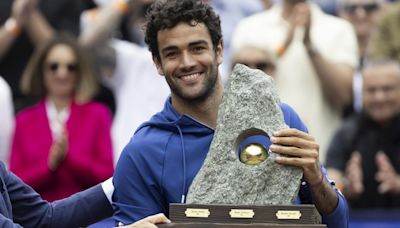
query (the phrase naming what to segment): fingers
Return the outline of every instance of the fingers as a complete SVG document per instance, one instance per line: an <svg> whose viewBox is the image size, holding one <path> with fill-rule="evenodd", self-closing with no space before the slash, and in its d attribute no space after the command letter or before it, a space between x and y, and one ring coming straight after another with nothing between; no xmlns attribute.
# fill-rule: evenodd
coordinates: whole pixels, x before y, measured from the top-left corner
<svg viewBox="0 0 400 228"><path fill-rule="evenodd" d="M273 152L290 156L299 157L309 157L318 158L319 145L317 144L312 136L306 133L296 129L286 129L275 132L271 138L272 144L270 148Z"/></svg>
<svg viewBox="0 0 400 228"><path fill-rule="evenodd" d="M381 184L379 184L378 188L378 192L382 194L389 192L390 188L391 190L391 185L390 181L383 181L385 182L381 182Z"/></svg>
<svg viewBox="0 0 400 228"><path fill-rule="evenodd" d="M155 224L160 224L171 223L171 221L162 213L161 213L147 217L144 219L142 220Z"/></svg>
<svg viewBox="0 0 400 228"><path fill-rule="evenodd" d="M362 163L362 159L361 155L358 151L354 151L351 155L350 159L347 163L345 171L345 175L349 182L349 188L346 192L351 196L357 196L362 193L364 189L363 182Z"/></svg>
<svg viewBox="0 0 400 228"><path fill-rule="evenodd" d="M171 223L171 222L164 214L160 213L161 214L152 215L140 220L135 223L128 226L127 227L148 227L157 227L153 224L162 224Z"/></svg>
<svg viewBox="0 0 400 228"><path fill-rule="evenodd" d="M274 143L270 147L271 151L278 154L290 156L289 157L279 156L274 161L279 164L284 165L294 166L302 169L305 178L307 182L312 183L317 183L321 178L322 174L320 170L319 157L319 145L315 142L314 138L307 133L301 131L296 129L284 129L274 133L270 140Z"/></svg>
<svg viewBox="0 0 400 228"><path fill-rule="evenodd" d="M384 172L395 172L393 167L389 159L383 151L379 151L376 155L375 157L375 161L378 167L378 170Z"/></svg>
<svg viewBox="0 0 400 228"><path fill-rule="evenodd" d="M273 133L273 136L280 137L287 137L292 136L301 138L311 140L315 140L312 136L305 132L299 130L295 128L287 128L289 129L285 129L279 130Z"/></svg>
<svg viewBox="0 0 400 228"><path fill-rule="evenodd" d="M297 4L296 4L293 10L296 20L296 24L300 26L304 26L306 27L309 25L310 21L311 14L309 4L307 3L299 3Z"/></svg>

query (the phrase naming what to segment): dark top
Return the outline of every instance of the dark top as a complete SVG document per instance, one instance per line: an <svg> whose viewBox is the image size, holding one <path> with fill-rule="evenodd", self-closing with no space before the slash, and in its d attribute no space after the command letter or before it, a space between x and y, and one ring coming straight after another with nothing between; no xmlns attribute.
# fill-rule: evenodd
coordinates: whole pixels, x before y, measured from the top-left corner
<svg viewBox="0 0 400 228"><path fill-rule="evenodd" d="M375 156L379 151L383 151L389 158L397 173L400 173L400 115L396 116L388 127L382 127L378 125L364 113L360 113L352 116L346 120L341 127L335 134L333 139L328 149L326 165L327 168L333 168L344 171L346 164L350 157L352 152L357 150L361 153L362 159L362 164L364 192L359 198L348 200L351 208L378 208L383 207L387 208L396 207L400 207L400 195L390 194L379 194L377 188L379 184L375 179L375 175L377 171L377 166L375 162Z"/></svg>
<svg viewBox="0 0 400 228"><path fill-rule="evenodd" d="M102 189L101 185L99 184L89 189L71 196L66 199L49 203L41 198L39 194L37 193L11 172L6 170L3 162L0 162L0 227L8 228L15 227L53 227L62 228L87 226L102 219L112 216L113 209Z"/></svg>

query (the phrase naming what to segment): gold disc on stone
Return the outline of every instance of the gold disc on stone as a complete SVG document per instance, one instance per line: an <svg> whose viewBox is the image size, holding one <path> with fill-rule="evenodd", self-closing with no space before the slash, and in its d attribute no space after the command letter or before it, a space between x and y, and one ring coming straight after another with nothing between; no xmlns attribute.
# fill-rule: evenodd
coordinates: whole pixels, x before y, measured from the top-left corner
<svg viewBox="0 0 400 228"><path fill-rule="evenodd" d="M240 161L245 164L248 165L253 165L251 166L257 165L261 163L267 159L268 154L266 150L262 145L255 143L254 143L246 146L240 154Z"/></svg>

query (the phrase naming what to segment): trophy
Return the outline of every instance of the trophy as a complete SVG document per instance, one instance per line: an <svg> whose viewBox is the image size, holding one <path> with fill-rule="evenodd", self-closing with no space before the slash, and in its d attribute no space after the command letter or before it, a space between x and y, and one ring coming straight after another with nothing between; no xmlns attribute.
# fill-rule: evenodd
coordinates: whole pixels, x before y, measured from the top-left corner
<svg viewBox="0 0 400 228"><path fill-rule="evenodd" d="M295 205L302 176L302 169L278 164L274 161L278 155L269 151L270 137L273 132L281 129L288 128L284 121L279 99L274 84L273 79L261 71L251 69L238 63L234 69L224 93L222 102L219 108L216 130L207 157L192 183L188 192L186 204L170 204L170 219L174 223L162 226L195 227L327 227L321 224L321 217L314 205Z"/></svg>

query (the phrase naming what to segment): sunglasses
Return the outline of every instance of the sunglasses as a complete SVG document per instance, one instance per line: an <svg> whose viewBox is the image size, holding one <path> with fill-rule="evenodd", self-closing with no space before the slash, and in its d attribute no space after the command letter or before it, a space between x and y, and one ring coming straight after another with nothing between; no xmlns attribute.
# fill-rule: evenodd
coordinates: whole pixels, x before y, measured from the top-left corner
<svg viewBox="0 0 400 228"><path fill-rule="evenodd" d="M262 71L273 70L275 69L275 65L273 63L269 62L266 62L261 61L252 63L246 62L241 62L239 63L248 66L249 68L258 69Z"/></svg>
<svg viewBox="0 0 400 228"><path fill-rule="evenodd" d="M344 10L348 12L349 13L353 13L358 9L362 9L367 13L371 13L375 11L379 8L379 5L376 3L370 3L368 4L348 4L344 6Z"/></svg>
<svg viewBox="0 0 400 228"><path fill-rule="evenodd" d="M78 68L78 65L75 63L61 64L57 62L52 62L47 64L46 63L46 68L52 72L56 72L63 64L65 66L68 72L73 73L77 72Z"/></svg>

